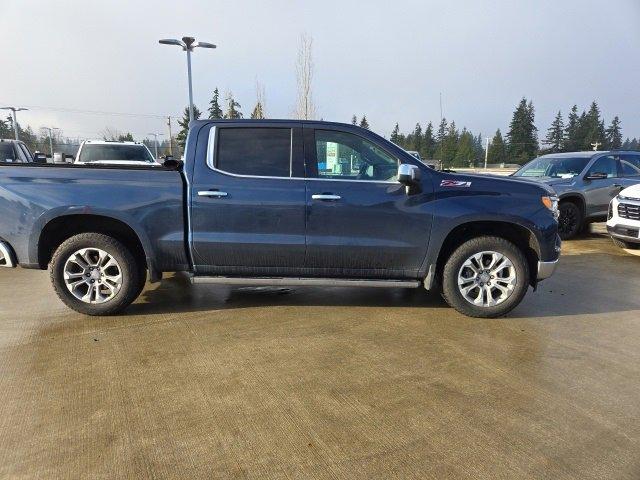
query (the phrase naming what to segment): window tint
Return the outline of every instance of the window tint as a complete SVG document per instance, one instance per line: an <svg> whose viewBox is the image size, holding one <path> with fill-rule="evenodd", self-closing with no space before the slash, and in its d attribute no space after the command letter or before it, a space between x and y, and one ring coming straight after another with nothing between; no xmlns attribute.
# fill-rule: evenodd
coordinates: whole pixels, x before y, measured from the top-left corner
<svg viewBox="0 0 640 480"><path fill-rule="evenodd" d="M605 173L607 176L607 178L611 178L618 177L617 164L615 157L611 156L607 156L598 158L595 162L590 168L587 175L590 175L596 173Z"/></svg>
<svg viewBox="0 0 640 480"><path fill-rule="evenodd" d="M397 179L398 160L367 140L357 135L343 132L324 130L315 130L318 178L327 178L379 181L393 181Z"/></svg>
<svg viewBox="0 0 640 480"><path fill-rule="evenodd" d="M623 173L624 176L640 176L640 155L626 154L620 155L620 157Z"/></svg>
<svg viewBox="0 0 640 480"><path fill-rule="evenodd" d="M220 128L218 133L217 146L216 168L233 174L257 176L289 177L291 168L291 129L287 128Z"/></svg>
<svg viewBox="0 0 640 480"><path fill-rule="evenodd" d="M0 162L7 162L12 163L16 161L16 155L12 143L0 142Z"/></svg>

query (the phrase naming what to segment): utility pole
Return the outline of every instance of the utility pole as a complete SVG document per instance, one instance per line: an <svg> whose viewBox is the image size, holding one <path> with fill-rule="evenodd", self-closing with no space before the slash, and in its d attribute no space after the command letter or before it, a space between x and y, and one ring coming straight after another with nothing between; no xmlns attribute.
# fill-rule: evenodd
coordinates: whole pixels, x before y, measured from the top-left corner
<svg viewBox="0 0 640 480"><path fill-rule="evenodd" d="M153 135L155 139L154 143L155 151L155 159L158 159L158 136L164 135L162 133L158 133L153 132L148 134L149 135Z"/></svg>
<svg viewBox="0 0 640 480"><path fill-rule="evenodd" d="M52 132L54 130L59 130L59 128L57 127L42 127L47 130L48 130L49 134L50 153L52 161L53 161L53 157L54 153L53 151Z"/></svg>
<svg viewBox="0 0 640 480"><path fill-rule="evenodd" d="M601 144L603 143L597 141L593 143L591 143L591 147L592 146L594 151L597 151L599 146L603 145Z"/></svg>
<svg viewBox="0 0 640 480"><path fill-rule="evenodd" d="M169 153L172 157L173 156L172 141L171 121L171 117L170 114L167 118L168 131L169 135Z"/></svg>
<svg viewBox="0 0 640 480"><path fill-rule="evenodd" d="M484 166L485 171L487 169L488 155L489 144L490 140L488 136L486 139L485 157Z"/></svg>
<svg viewBox="0 0 640 480"><path fill-rule="evenodd" d="M19 140L18 125L16 117L16 112L19 111L24 111L28 110L27 108L17 107L0 107L0 109L7 110L11 110L12 112L12 121L14 130L15 140Z"/></svg>

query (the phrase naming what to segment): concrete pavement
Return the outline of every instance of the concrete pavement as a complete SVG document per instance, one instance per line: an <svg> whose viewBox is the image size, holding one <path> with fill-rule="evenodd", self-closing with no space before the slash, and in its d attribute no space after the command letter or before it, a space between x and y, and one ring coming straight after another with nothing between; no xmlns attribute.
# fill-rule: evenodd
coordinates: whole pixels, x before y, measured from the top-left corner
<svg viewBox="0 0 640 480"><path fill-rule="evenodd" d="M179 275L147 288L140 300L121 317L89 318L66 309L53 294L45 271L0 270L0 478L465 478L476 479L517 478L640 479L640 259L614 247L605 236L592 235L565 244L560 269L507 318L488 320L465 318L446 306L436 294L403 290L302 288L298 289L247 289L190 285Z"/></svg>

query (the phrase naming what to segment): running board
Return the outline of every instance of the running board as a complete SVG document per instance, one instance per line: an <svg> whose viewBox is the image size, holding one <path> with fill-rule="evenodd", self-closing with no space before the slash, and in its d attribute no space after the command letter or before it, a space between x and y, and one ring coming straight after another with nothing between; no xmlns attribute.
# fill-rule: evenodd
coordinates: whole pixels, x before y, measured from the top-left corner
<svg viewBox="0 0 640 480"><path fill-rule="evenodd" d="M215 284L234 285L257 286L317 286L340 287L356 287L405 288L416 288L420 286L419 280L396 280L382 279L378 280L362 279L326 278L275 277L235 277L213 276L191 276L191 283L196 284Z"/></svg>

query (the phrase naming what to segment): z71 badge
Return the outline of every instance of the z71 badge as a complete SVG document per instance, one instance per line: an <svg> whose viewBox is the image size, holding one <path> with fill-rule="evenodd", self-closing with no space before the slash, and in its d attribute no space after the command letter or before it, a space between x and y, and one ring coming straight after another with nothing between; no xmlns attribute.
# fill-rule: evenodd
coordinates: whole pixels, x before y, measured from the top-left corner
<svg viewBox="0 0 640 480"><path fill-rule="evenodd" d="M467 188L471 186L471 182L469 181L444 180L442 180L440 184L441 187L460 187Z"/></svg>

